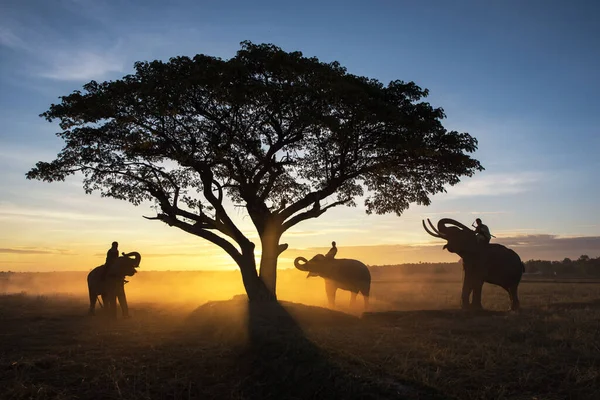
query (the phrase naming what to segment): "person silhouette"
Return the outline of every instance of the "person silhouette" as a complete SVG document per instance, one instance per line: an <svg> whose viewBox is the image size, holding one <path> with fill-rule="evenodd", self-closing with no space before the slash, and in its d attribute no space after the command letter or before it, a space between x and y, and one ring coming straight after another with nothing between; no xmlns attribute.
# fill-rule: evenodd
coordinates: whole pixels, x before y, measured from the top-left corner
<svg viewBox="0 0 600 400"><path fill-rule="evenodd" d="M476 222L477 226L475 228L475 232L478 244L489 244L492 235L491 234L489 229L487 225L483 224L481 219L477 217Z"/></svg>
<svg viewBox="0 0 600 400"><path fill-rule="evenodd" d="M114 262L119 257L118 242L114 241L115 242L112 242L111 248L107 251L105 265L104 264L103 275L102 273L103 278L106 277L111 266Z"/></svg>
<svg viewBox="0 0 600 400"><path fill-rule="evenodd" d="M332 247L325 256L327 258L331 258L332 260L335 256L337 252L336 242L334 240L332 243Z"/></svg>

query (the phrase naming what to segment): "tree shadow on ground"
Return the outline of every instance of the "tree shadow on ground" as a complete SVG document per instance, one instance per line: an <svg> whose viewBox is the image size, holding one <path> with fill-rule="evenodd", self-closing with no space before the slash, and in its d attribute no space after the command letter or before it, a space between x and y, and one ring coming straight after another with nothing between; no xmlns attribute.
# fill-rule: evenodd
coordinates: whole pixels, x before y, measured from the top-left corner
<svg viewBox="0 0 600 400"><path fill-rule="evenodd" d="M212 318L207 315L218 313L231 313L230 306L235 303L247 313L243 319L243 312L235 311L230 316L244 321L245 333L235 332L242 324L231 324L224 330L213 324L213 329L219 329L217 336L237 340L240 345L237 355L239 385L233 389L232 397L239 398L282 399L320 399L327 398L350 399L448 399L444 395L431 388L411 382L403 382L382 372L363 366L353 366L341 359L325 352L308 339L301 327L317 326L321 329L328 326L353 328L361 324L360 318L327 309L286 302L278 303L248 303L244 295L227 302L212 302L200 307L189 316L188 321L200 329L199 322L204 326L204 335L207 331L206 324Z"/></svg>

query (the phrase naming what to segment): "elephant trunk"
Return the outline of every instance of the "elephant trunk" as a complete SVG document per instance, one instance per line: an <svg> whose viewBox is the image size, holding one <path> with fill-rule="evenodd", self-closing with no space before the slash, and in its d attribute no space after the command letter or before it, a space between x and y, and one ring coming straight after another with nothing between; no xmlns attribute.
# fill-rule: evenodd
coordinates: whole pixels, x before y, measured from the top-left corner
<svg viewBox="0 0 600 400"><path fill-rule="evenodd" d="M306 258L302 257L297 257L294 261L294 266L298 269L302 271L308 271L306 265L308 261Z"/></svg>
<svg viewBox="0 0 600 400"><path fill-rule="evenodd" d="M124 255L124 256L129 258L133 256L135 261L134 263L134 267L139 267L139 265L141 261L141 256L139 252L131 252Z"/></svg>

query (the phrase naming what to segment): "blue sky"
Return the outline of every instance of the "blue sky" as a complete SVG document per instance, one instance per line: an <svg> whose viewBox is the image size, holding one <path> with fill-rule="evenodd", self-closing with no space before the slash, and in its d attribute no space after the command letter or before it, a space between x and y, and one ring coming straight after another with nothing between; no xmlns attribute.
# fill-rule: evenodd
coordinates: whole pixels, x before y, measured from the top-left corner
<svg viewBox="0 0 600 400"><path fill-rule="evenodd" d="M108 199L85 195L75 179L60 185L26 181L23 174L38 160L51 160L63 144L52 134L58 129L37 116L52 103L90 80L116 79L131 71L134 62L201 53L230 58L243 40L273 43L289 51L298 50L326 61L339 60L351 73L369 76L385 82L394 79L411 80L432 91L428 101L447 110L446 128L469 132L480 141L476 156L487 170L434 197L432 207L413 207L402 216L365 216L361 207L332 210L319 219L299 226L286 239L294 249L325 247L332 239L349 248L359 246L425 246L433 241L420 227L422 217L451 216L469 224L479 215L500 240L525 235L548 246L565 237L600 237L599 189L600 109L600 48L600 6L591 1L433 1L425 2L405 1L333 2L231 1L209 2L181 1L3 0L0 12L0 218L6 227L0 233L0 269L43 265L54 268L97 259L116 235L126 248L152 247L157 258L198 265L197 257L215 257L214 266L229 263L217 250L181 233L141 218L151 211ZM574 257L581 250L600 257L600 241L585 239L588 247L564 250L565 256ZM412 261L414 257L393 252L386 258L365 257L388 263ZM418 256L428 260L449 260L453 257L439 248ZM531 246L521 251L537 255ZM383 248L372 253L386 254ZM563 258L553 253L547 257Z"/></svg>

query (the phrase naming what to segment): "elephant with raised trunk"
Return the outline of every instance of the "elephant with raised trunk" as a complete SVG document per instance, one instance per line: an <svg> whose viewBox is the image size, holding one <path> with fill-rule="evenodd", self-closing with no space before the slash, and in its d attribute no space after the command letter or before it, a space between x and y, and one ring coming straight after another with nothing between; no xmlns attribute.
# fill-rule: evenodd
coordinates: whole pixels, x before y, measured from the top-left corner
<svg viewBox="0 0 600 400"><path fill-rule="evenodd" d="M124 317L129 317L127 300L124 289L124 280L126 276L132 276L136 274L141 261L141 255L137 252L132 252L119 257L113 261L108 270L105 274L103 270L104 266L100 266L95 268L89 273L87 278L90 303L89 314L94 316L97 297L100 295L109 315L116 318L117 314L116 302L117 297Z"/></svg>
<svg viewBox="0 0 600 400"><path fill-rule="evenodd" d="M427 220L431 229L422 221L424 229L431 235L438 238L445 239L448 243L442 247L450 252L458 254L463 259L464 275L461 300L462 308L482 308L481 301L482 284L485 282L500 286L508 292L511 303L510 310L516 310L520 307L517 291L525 267L518 254L511 249L499 244L484 244L478 242L474 231L457 221L449 218L438 220L437 230L428 218ZM473 294L471 303L469 303L471 293Z"/></svg>
<svg viewBox="0 0 600 400"><path fill-rule="evenodd" d="M367 266L363 263L357 260L351 259L336 259L326 258L323 254L318 254L308 261L303 257L298 257L293 261L296 268L302 271L309 271L307 278L315 276L319 276L325 279L327 296L330 307L333 307L335 303L335 297L337 289L347 290L351 292L351 306L354 305L358 292L362 294L364 301L365 311L368 307L371 279L371 275Z"/></svg>

